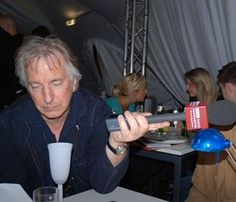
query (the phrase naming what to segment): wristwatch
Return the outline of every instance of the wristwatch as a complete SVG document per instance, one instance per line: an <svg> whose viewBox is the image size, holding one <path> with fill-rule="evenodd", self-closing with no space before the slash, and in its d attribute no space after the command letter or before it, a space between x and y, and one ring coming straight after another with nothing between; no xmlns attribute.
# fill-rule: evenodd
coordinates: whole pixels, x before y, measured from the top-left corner
<svg viewBox="0 0 236 202"><path fill-rule="evenodd" d="M116 155L120 155L124 154L127 150L128 149L128 145L126 144L120 145L116 148L118 149L116 149L112 146L111 145L109 142L109 139L107 142L107 145L110 150L111 151Z"/></svg>

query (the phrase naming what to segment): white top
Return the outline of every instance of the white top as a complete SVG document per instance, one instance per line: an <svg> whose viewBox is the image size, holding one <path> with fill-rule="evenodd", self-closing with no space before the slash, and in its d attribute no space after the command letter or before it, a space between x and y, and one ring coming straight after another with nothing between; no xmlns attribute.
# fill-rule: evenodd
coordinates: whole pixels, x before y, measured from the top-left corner
<svg viewBox="0 0 236 202"><path fill-rule="evenodd" d="M90 190L85 192L74 195L64 199L64 202L110 202L165 202L165 200L163 200L153 197L146 195L133 191L124 188L118 187L114 190L114 191L108 194L100 194L94 191L95 190Z"/></svg>

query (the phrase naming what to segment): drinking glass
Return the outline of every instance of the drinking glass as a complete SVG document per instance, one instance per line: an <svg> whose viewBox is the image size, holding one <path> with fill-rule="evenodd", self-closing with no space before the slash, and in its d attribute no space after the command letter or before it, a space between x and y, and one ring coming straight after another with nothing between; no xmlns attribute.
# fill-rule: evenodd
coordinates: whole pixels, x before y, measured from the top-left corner
<svg viewBox="0 0 236 202"><path fill-rule="evenodd" d="M59 192L59 202L62 202L63 200L63 185L67 179L69 174L70 168L72 145L73 146L71 143L60 142L56 142L58 143L54 143L48 144L49 155L50 169L52 177L54 181L58 186Z"/></svg>
<svg viewBox="0 0 236 202"><path fill-rule="evenodd" d="M56 187L52 187L48 186L46 187L42 187L38 188L33 191L33 201L36 202L58 202L59 200L58 189Z"/></svg>

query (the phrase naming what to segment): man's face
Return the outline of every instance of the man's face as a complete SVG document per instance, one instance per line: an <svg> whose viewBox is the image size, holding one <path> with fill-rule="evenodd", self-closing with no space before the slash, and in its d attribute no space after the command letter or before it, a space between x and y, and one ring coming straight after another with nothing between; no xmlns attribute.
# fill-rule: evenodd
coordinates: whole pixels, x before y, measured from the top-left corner
<svg viewBox="0 0 236 202"><path fill-rule="evenodd" d="M231 83L225 83L227 84L222 85L224 84L220 84L220 86L223 96L225 99L230 101L236 104L236 85L235 85Z"/></svg>
<svg viewBox="0 0 236 202"><path fill-rule="evenodd" d="M46 122L59 119L65 120L68 114L72 95L76 88L76 84L75 80L71 79L68 74L65 68L65 63L61 56L57 54L57 58L52 56L50 59L46 58L41 58L38 60L36 59L31 61L26 70L27 77L28 83L28 91L31 96L36 107L41 114L43 118Z"/></svg>

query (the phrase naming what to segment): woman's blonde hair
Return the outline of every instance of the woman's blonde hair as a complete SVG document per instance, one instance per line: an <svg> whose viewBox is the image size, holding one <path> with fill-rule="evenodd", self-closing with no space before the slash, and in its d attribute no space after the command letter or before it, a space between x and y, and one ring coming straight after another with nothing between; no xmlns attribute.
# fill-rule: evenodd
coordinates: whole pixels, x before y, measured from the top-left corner
<svg viewBox="0 0 236 202"><path fill-rule="evenodd" d="M112 96L118 96L122 95L127 96L131 96L135 93L134 92L139 90L146 89L147 88L147 84L146 79L143 75L136 73L130 73L126 75L125 75L119 83L115 85L114 86L112 89Z"/></svg>
<svg viewBox="0 0 236 202"><path fill-rule="evenodd" d="M197 97L199 101L204 101L208 103L216 101L217 97L217 86L213 78L207 70L201 67L197 67L185 73L184 76L185 81L188 80L197 87Z"/></svg>

